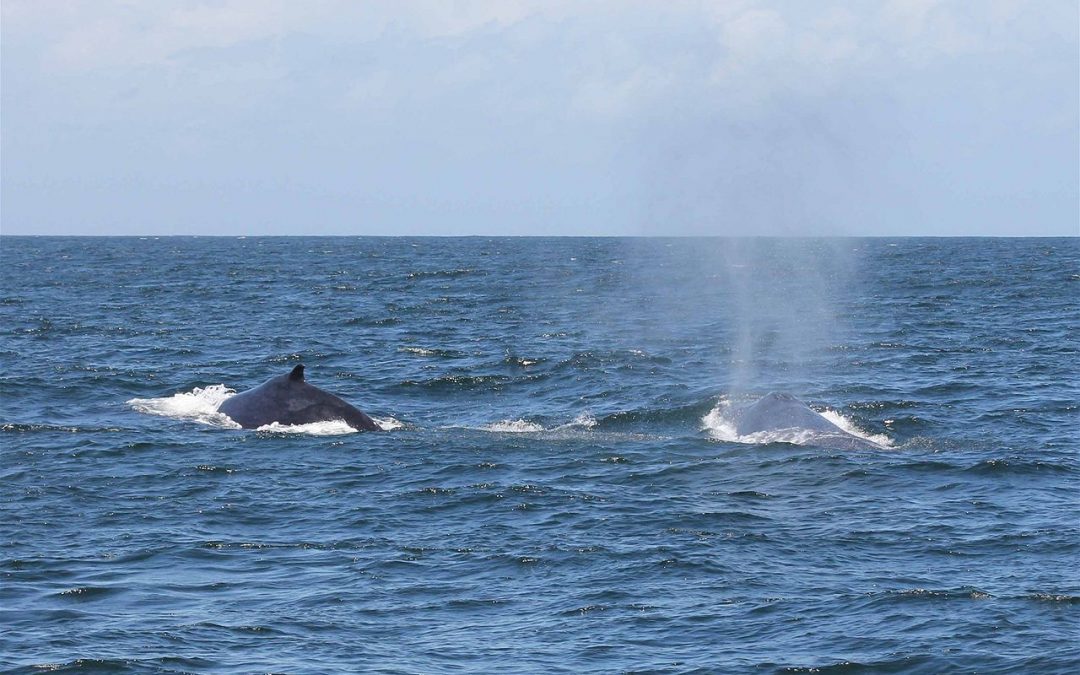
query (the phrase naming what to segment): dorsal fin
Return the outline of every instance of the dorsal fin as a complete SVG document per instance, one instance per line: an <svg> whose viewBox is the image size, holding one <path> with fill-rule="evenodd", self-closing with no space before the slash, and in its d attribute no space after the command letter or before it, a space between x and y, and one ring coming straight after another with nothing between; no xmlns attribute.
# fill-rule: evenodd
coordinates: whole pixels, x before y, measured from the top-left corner
<svg viewBox="0 0 1080 675"><path fill-rule="evenodd" d="M297 381L304 382L304 364L300 364L295 366L289 375L289 381Z"/></svg>

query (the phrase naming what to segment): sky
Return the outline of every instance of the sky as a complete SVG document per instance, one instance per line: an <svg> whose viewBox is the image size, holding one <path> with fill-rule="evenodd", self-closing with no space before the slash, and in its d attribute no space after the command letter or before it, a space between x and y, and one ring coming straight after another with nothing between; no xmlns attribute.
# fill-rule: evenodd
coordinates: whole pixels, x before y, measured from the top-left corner
<svg viewBox="0 0 1080 675"><path fill-rule="evenodd" d="M933 235L977 236L1080 235L1080 11L1077 0L596 0L388 1L292 0L4 0L0 5L0 234L165 235Z"/></svg>

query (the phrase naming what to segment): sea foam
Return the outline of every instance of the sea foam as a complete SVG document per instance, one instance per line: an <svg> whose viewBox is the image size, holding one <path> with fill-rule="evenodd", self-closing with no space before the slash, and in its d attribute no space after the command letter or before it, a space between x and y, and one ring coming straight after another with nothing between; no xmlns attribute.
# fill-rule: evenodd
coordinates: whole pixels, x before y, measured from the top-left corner
<svg viewBox="0 0 1080 675"><path fill-rule="evenodd" d="M256 431L260 432L280 434L297 434L317 436L327 436L351 434L358 431L343 420L329 420L296 425L286 425L275 422L258 427Z"/></svg>
<svg viewBox="0 0 1080 675"><path fill-rule="evenodd" d="M523 433L554 432L577 429L589 430L594 428L599 423L590 413L581 413L570 422L550 427L545 427L541 424L523 419L506 419L479 427L480 430L498 433Z"/></svg>
<svg viewBox="0 0 1080 675"><path fill-rule="evenodd" d="M179 419L189 420L208 425L226 428L242 428L238 424L222 413L216 411L222 402L235 394L235 390L228 388L223 383L202 388L196 387L189 392L181 392L168 397L143 399L137 398L126 401L135 410L143 413Z"/></svg>

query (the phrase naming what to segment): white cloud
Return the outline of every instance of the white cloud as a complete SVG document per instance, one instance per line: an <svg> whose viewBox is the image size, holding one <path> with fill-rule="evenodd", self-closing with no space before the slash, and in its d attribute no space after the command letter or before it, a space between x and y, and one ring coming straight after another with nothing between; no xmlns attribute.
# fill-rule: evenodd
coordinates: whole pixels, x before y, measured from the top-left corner
<svg viewBox="0 0 1080 675"><path fill-rule="evenodd" d="M671 74L658 68L646 65L635 69L618 79L603 77L581 81L570 104L572 110L603 119L620 118L639 110L646 106L653 106L665 99L665 94L671 90L674 84Z"/></svg>
<svg viewBox="0 0 1080 675"><path fill-rule="evenodd" d="M1003 27L1035 11L1049 11L1047 4L1006 0L967 3L938 0L890 0L884 3L795 2L779 0L730 0L703 4L689 1L672 3L604 1L584 4L569 1L499 0L452 2L425 0L403 3L359 3L346 0L239 0L155 2L112 0L73 3L56 0L6 0L2 5L5 39L20 38L27 49L38 50L40 63L53 70L86 72L99 69L166 66L193 50L222 49L245 43L304 35L333 43L366 44L392 33L418 40L455 40L466 53L473 38L538 25L552 48L575 50L589 69L577 71L583 83L573 101L581 110L625 110L626 103L659 95L675 77L686 87L717 86L723 95L758 102L777 92L835 85L854 69L888 67L892 61L923 67L939 59L991 49L1002 50ZM711 32L716 43L710 47L697 46L697 69L680 55L679 35L658 33L673 26ZM612 44L621 46L622 53L613 53Z"/></svg>
<svg viewBox="0 0 1080 675"><path fill-rule="evenodd" d="M66 2L62 0L4 0L3 11L5 33L31 33L44 43L43 63L55 69L72 70L163 64L187 50L228 47L250 41L268 39L296 33L309 33L344 40L370 41L387 31L404 31L421 38L455 37L483 27L510 25L531 16L555 16L572 8L572 2L542 2L515 0L450 2L427 0L404 3L359 3L348 0L244 0L140 2L132 0L100 0L93 2Z"/></svg>
<svg viewBox="0 0 1080 675"><path fill-rule="evenodd" d="M2 0L5 156L5 189L19 205L10 176L32 176L21 167L40 167L41 184L65 170L87 184L147 174L162 184L207 172L219 182L333 186L344 209L352 205L354 181L380 184L395 208L428 191L469 204L462 194L476 194L478 214L497 213L510 193L523 204L536 199L535 184L546 182L572 212L583 195L610 194L616 214L629 195L648 191L631 183L637 170L670 196L675 219L691 204L703 223L720 210L746 214L768 201L780 211L834 213L834 204L863 199L860 214L876 211L864 193L878 189L879 203L906 205L906 194L934 189L933 171L964 181L969 194L982 195L977 163L992 165L997 155L1026 156L1028 166L1048 168L1028 178L1002 170L998 182L1057 184L1077 172L1061 151L1076 134L1076 4L1071 0L812 0L598 0L594 2L528 0L373 2L346 0L97 0ZM191 159L174 167L160 160L178 155ZM297 154L309 160L301 172L289 161ZM794 206L772 196L799 195ZM864 178L867 190L850 186Z"/></svg>

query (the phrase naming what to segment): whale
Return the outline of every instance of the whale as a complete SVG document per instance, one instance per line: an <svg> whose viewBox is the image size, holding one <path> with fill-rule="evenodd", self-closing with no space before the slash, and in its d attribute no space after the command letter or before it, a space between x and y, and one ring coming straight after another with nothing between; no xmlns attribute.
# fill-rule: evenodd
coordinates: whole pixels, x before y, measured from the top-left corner
<svg viewBox="0 0 1080 675"><path fill-rule="evenodd" d="M367 415L337 396L307 383L304 376L305 365L301 364L294 367L290 373L273 377L262 384L229 397L218 406L217 411L225 415L245 429L252 429L275 423L283 425L297 425L328 421L342 421L358 431L381 431L382 427Z"/></svg>
<svg viewBox="0 0 1080 675"><path fill-rule="evenodd" d="M867 439L856 436L844 430L811 408L799 398L784 392L771 392L754 403L736 411L733 420L736 433L740 436L749 436L768 432L773 439L804 445L813 445L838 449L882 449L881 445Z"/></svg>

